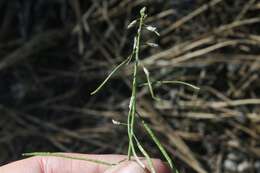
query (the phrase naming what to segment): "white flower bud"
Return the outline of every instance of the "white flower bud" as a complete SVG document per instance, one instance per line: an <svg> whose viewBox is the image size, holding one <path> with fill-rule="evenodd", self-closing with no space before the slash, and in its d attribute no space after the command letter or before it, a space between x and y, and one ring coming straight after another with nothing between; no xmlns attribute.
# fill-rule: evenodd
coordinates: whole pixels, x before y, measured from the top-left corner
<svg viewBox="0 0 260 173"><path fill-rule="evenodd" d="M112 118L112 123L116 125L120 125L121 123L120 122L113 119Z"/></svg>
<svg viewBox="0 0 260 173"><path fill-rule="evenodd" d="M146 26L146 29L149 31L153 32L158 36L160 36L159 31L158 33L157 28L149 25L150 26Z"/></svg>

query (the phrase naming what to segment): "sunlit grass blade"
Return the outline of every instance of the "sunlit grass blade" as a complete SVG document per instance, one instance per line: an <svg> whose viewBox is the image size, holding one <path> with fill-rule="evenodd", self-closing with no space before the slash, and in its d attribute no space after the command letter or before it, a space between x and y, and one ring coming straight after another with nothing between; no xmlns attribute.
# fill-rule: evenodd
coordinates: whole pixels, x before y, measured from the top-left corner
<svg viewBox="0 0 260 173"><path fill-rule="evenodd" d="M134 136L133 126L132 128L130 124L132 123L134 117L132 117L136 115L135 114L132 109L132 107L131 107L129 112L128 119L129 119L128 122L128 135L129 139L128 158L129 161L131 158L132 153L137 163L143 168L145 168L145 166L141 161L137 155L136 152L134 143L133 139L135 135Z"/></svg>
<svg viewBox="0 0 260 173"><path fill-rule="evenodd" d="M131 158L132 152L132 147L133 143L132 140L131 125L130 126L132 118L131 115L131 107L129 106L129 107L129 109L130 109L128 113L127 124L128 139L129 146L128 144L128 160L132 159ZM128 105L132 104L131 103L131 102L130 100L130 104Z"/></svg>
<svg viewBox="0 0 260 173"><path fill-rule="evenodd" d="M178 84L187 86L194 90L200 90L200 88L192 84L186 82L175 80L171 81L156 81L149 84L149 82L143 83L138 86L144 86L148 85L148 86L150 85L161 84L159 85L164 84Z"/></svg>
<svg viewBox="0 0 260 173"><path fill-rule="evenodd" d="M135 148L135 145L133 140L134 136L134 126L135 110L135 103L131 104L131 101L130 104L129 109L130 107L128 118L128 122L127 126L128 130L129 143L128 150L128 160L131 160L131 156L132 154L138 164L143 168L145 169L145 166L141 161L137 155Z"/></svg>
<svg viewBox="0 0 260 173"><path fill-rule="evenodd" d="M151 46L149 47L155 48L159 47L159 45L155 43L147 42L146 45Z"/></svg>
<svg viewBox="0 0 260 173"><path fill-rule="evenodd" d="M131 120L130 124L131 123L129 127L130 127L130 136L129 136L130 138L129 143L131 151L132 152L135 159L140 166L145 169L145 165L143 164L139 158L136 153L135 147L133 139L135 135L134 134L134 127L133 123L134 125L135 113L135 105L133 104L130 110L131 111L130 114Z"/></svg>
<svg viewBox="0 0 260 173"><path fill-rule="evenodd" d="M138 20L134 20L128 24L127 29L129 29L136 25L136 24Z"/></svg>
<svg viewBox="0 0 260 173"><path fill-rule="evenodd" d="M175 172L175 173L179 173L177 169L175 167L172 160L165 149L164 148L157 137L156 137L154 133L148 125L144 120L141 120L142 123L145 129L149 135L155 143L164 157L168 163L171 169L176 171Z"/></svg>
<svg viewBox="0 0 260 173"><path fill-rule="evenodd" d="M145 157L147 161L148 167L150 168L151 172L152 173L156 173L156 171L153 164L151 157L149 155L143 147L135 135L133 135L134 138L137 144L137 146L142 153Z"/></svg>
<svg viewBox="0 0 260 173"><path fill-rule="evenodd" d="M170 157L162 145L159 141L158 139L154 134L150 127L142 120L142 123L145 129L150 136L153 140L163 155L169 164L169 165L172 169L174 168L173 163Z"/></svg>
<svg viewBox="0 0 260 173"><path fill-rule="evenodd" d="M128 60L132 57L130 55L129 57L113 69L112 71L107 77L97 88L98 89L95 89L92 93L91 91L91 95L93 95L97 93L106 83L117 70L118 70L124 65L128 62L130 61Z"/></svg>
<svg viewBox="0 0 260 173"><path fill-rule="evenodd" d="M59 153L43 152L34 152L30 153L25 153L21 155L26 156L47 156L56 157L68 159L80 160L90 162L104 165L109 166L114 166L118 164L116 163L111 163L100 160L91 159L83 157L70 156L65 154Z"/></svg>
<svg viewBox="0 0 260 173"><path fill-rule="evenodd" d="M148 86L150 93L153 99L158 100L160 99L156 97L153 90L152 84L150 78L149 71L146 69L148 68L146 68L143 66L142 65L143 69L144 73L145 73Z"/></svg>
<svg viewBox="0 0 260 173"><path fill-rule="evenodd" d="M137 163L144 169L145 169L145 166L137 155L135 149L133 145L132 148L133 155Z"/></svg>
<svg viewBox="0 0 260 173"><path fill-rule="evenodd" d="M156 81L160 84L179 84L184 85L190 87L195 90L200 90L200 88L196 86L186 82L175 80L171 81Z"/></svg>
<svg viewBox="0 0 260 173"><path fill-rule="evenodd" d="M130 65L129 64L131 61L133 57L133 52L127 59L126 65Z"/></svg>

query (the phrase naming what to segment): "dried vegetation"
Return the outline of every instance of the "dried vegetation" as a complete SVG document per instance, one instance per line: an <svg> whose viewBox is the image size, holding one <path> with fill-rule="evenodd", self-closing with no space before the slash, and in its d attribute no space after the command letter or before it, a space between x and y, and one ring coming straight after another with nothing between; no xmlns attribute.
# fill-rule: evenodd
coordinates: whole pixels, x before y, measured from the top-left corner
<svg viewBox="0 0 260 173"><path fill-rule="evenodd" d="M202 88L198 93L179 85L162 85L155 90L157 96L163 99L162 103L154 101L149 97L149 89L143 88L138 95L138 110L151 125L175 160L177 166L182 173L191 172L205 173L206 172L224 173L239 172L260 172L260 84L260 3L256 0L197 0L164 0L140 0L68 1L54 0L16 1L1 0L0 5L0 107L0 162L4 163L21 157L21 153L35 151L54 151L100 153L127 153L127 134L125 128L114 126L110 120L126 121L131 83L128 78L132 75L127 68L122 69L101 92L94 96L90 96L90 92L99 84L112 69L128 55L131 50L133 32L126 30L128 23L137 16L140 8L146 4L150 15L146 22L157 27L161 37L155 39L148 33L144 34L145 39L159 44L159 49L154 49L144 46L142 51L143 63L149 69L153 80L177 80L191 83ZM155 147L140 128L139 134L146 146L156 157L161 157Z"/></svg>

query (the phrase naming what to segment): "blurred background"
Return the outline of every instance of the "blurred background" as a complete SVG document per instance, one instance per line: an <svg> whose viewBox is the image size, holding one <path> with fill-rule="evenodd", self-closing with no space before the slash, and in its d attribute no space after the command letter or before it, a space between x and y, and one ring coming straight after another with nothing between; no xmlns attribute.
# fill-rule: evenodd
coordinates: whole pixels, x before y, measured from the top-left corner
<svg viewBox="0 0 260 173"><path fill-rule="evenodd" d="M255 0L62 0L0 0L0 7L0 165L22 158L21 153L39 151L53 151L91 153L113 153L126 154L128 142L126 128L113 125L111 119L126 123L129 99L131 92L131 65L123 68L111 78L107 85L94 96L89 95L110 72L112 68L124 60L131 52L135 28L127 30L127 25L139 15L139 10L145 5L148 10L147 24L157 27L162 36L158 37L145 31L142 40L158 43L159 48L142 47L141 59L150 72L151 80L178 80L191 83L201 88L199 93L181 85L163 85L155 89L155 94L163 100L159 102L152 100L147 87L140 87L138 95L138 110L154 130L171 155L181 173L231 173L235 172L248 173L260 173L260 67L260 2ZM156 157L162 158L159 152L142 128L137 127L137 133L145 147ZM146 79L142 75L139 80Z"/></svg>

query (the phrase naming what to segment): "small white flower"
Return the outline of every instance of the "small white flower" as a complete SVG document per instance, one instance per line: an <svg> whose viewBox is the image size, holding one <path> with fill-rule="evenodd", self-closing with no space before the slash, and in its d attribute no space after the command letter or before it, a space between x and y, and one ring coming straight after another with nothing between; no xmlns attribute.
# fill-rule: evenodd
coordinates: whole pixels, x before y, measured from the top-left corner
<svg viewBox="0 0 260 173"><path fill-rule="evenodd" d="M146 8L147 7L143 7L140 11L140 14L145 14Z"/></svg>
<svg viewBox="0 0 260 173"><path fill-rule="evenodd" d="M151 26L147 26L146 29L153 32L156 31L156 27Z"/></svg>
<svg viewBox="0 0 260 173"><path fill-rule="evenodd" d="M113 119L112 118L112 123L116 125L120 125L121 123L120 122Z"/></svg>
<svg viewBox="0 0 260 173"><path fill-rule="evenodd" d="M149 31L153 32L158 36L160 36L159 31L158 33L157 28L149 25L150 26L146 26L146 29Z"/></svg>

